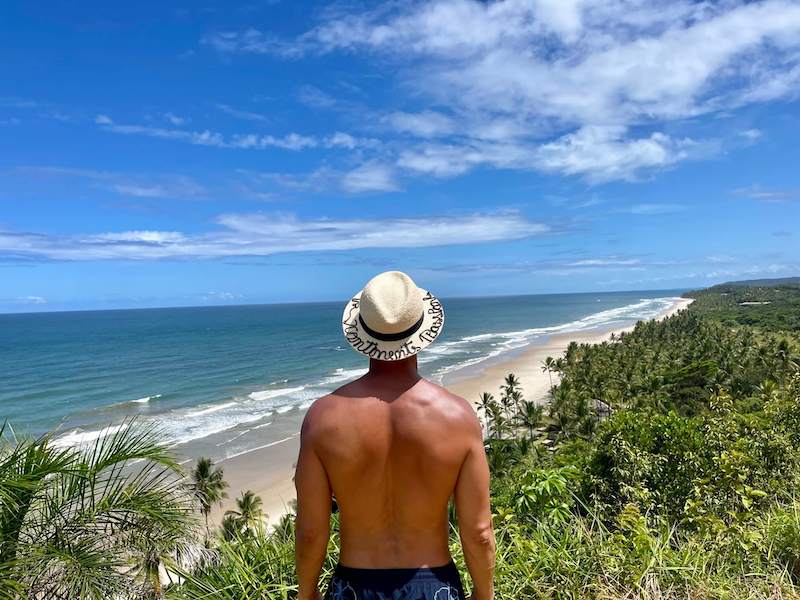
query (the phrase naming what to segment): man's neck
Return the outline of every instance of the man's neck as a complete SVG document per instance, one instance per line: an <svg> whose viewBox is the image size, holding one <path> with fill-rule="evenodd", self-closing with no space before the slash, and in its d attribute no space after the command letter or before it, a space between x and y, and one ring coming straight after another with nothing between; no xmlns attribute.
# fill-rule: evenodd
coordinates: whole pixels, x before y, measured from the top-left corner
<svg viewBox="0 0 800 600"><path fill-rule="evenodd" d="M416 382L420 377L418 373L416 355L405 359L396 361L381 361L370 358L369 371L369 375L371 376L398 382Z"/></svg>

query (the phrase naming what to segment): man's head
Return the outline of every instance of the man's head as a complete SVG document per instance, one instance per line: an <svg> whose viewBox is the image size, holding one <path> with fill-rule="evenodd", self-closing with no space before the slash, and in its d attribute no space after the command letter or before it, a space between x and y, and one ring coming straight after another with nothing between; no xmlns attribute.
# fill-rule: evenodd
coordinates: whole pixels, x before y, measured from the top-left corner
<svg viewBox="0 0 800 600"><path fill-rule="evenodd" d="M406 359L416 354L435 340L443 329L444 313L441 304L431 293L419 288L407 274L397 271L389 271L377 275L366 284L363 290L350 300L345 307L342 320L344 334L347 340L355 350L375 360L394 361Z"/></svg>

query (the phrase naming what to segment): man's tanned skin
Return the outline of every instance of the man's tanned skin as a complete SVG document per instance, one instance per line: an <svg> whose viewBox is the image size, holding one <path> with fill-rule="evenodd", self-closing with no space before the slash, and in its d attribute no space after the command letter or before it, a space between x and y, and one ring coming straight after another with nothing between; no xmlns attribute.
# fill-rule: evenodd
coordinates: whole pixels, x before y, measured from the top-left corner
<svg viewBox="0 0 800 600"><path fill-rule="evenodd" d="M483 446L482 431L474 411L467 401L426 380L418 374L416 356L396 362L371 361L368 374L315 402L306 415L301 432L301 445L295 479L298 500L296 524L296 558L300 600L320 599L319 577L328 542L331 495L335 495L340 511L341 565L360 568L406 568L442 566L449 562L447 504L454 495L462 547L473 583L472 600L491 600L493 594L492 578L495 550L489 499L489 473Z"/></svg>

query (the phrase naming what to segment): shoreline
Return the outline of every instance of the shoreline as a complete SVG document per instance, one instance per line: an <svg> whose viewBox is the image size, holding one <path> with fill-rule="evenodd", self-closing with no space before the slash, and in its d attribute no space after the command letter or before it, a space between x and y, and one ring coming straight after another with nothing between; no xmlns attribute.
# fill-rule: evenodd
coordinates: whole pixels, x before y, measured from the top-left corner
<svg viewBox="0 0 800 600"><path fill-rule="evenodd" d="M456 381L446 386L448 390L468 400L474 406L482 392L490 392L496 395L507 374L512 373L520 379L523 393L527 399L542 404L546 402L551 384L549 375L542 370L542 362L549 356L557 358L563 354L571 342L582 344L597 344L609 340L611 336L631 331L635 326L635 322L620 327L598 328L576 332L568 332L551 335L540 344L533 344L524 349L513 357L487 366L478 373L471 377ZM652 319L662 320L687 307L694 299L681 298ZM554 378L552 384L558 384Z"/></svg>
<svg viewBox="0 0 800 600"><path fill-rule="evenodd" d="M275 524L289 511L296 496L293 481L294 469L299 449L299 430L305 412L297 415L291 424L287 424L287 432L284 438L215 463L224 470L224 478L229 483L228 496L221 506L213 507L209 520L219 526L226 510L235 509L235 499L248 489L262 497L262 508L266 516L265 522L269 527ZM512 372L519 378L526 398L544 404L551 384L549 375L541 369L542 362L548 355L557 358L565 351L570 342L594 344L608 340L612 334L616 335L633 329L635 322L621 326L560 333L547 337L543 341L509 353L510 357L504 359L503 354L470 377L461 379L445 385L448 390L466 399L474 406L483 391L496 394L506 375ZM693 300L680 297L669 307L653 318L661 320L687 307Z"/></svg>

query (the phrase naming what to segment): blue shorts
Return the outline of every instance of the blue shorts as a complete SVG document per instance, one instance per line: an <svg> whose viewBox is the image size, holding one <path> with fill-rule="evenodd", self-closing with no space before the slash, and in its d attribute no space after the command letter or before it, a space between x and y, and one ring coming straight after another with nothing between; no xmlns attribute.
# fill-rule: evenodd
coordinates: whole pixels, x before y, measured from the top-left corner
<svg viewBox="0 0 800 600"><path fill-rule="evenodd" d="M466 600L456 565L452 561L443 566L430 568L367 569L349 567L338 565L335 570L327 589L325 600Z"/></svg>

